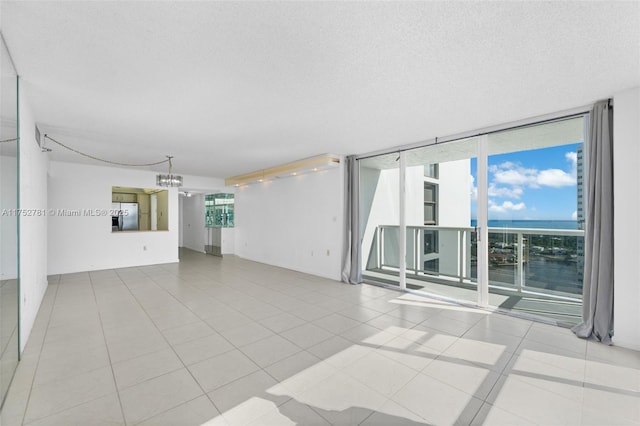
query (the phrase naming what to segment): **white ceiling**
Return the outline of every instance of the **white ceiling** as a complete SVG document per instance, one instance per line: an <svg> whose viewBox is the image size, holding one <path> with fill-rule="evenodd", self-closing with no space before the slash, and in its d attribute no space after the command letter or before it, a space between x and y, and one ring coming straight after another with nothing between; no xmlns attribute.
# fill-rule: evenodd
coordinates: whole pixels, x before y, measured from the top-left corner
<svg viewBox="0 0 640 426"><path fill-rule="evenodd" d="M342 154L364 153L580 106L640 84L640 2L275 2L99 1L2 1L2 30L41 130L58 140L92 154L119 161L155 161L174 154L174 168L177 173L227 177L327 152ZM86 161L49 143L52 160Z"/></svg>

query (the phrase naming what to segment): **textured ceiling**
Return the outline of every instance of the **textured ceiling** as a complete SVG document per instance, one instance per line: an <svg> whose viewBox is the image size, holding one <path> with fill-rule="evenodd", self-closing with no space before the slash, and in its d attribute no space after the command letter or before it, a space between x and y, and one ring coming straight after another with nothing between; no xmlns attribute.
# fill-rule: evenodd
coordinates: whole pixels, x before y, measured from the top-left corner
<svg viewBox="0 0 640 426"><path fill-rule="evenodd" d="M222 177L235 175L327 152L341 154L364 153L584 105L640 84L640 3L636 2L477 2L212 2L162 1L68 2L2 1L2 30L42 132L86 152L120 161L154 161L172 153L176 173ZM86 161L51 144L53 160Z"/></svg>

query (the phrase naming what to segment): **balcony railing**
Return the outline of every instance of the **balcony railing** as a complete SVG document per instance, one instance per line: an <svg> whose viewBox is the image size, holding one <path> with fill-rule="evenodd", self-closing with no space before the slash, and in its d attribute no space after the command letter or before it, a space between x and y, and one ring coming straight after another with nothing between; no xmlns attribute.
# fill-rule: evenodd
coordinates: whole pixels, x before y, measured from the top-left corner
<svg viewBox="0 0 640 426"><path fill-rule="evenodd" d="M489 249L489 288L503 288L511 290L533 292L579 299L582 293L582 273L584 262L584 230L518 228L490 228L488 241ZM475 227L407 226L406 251L407 273L415 278L463 286L476 286L477 244ZM399 226L382 225L377 227L367 264L367 271L397 271L399 267Z"/></svg>

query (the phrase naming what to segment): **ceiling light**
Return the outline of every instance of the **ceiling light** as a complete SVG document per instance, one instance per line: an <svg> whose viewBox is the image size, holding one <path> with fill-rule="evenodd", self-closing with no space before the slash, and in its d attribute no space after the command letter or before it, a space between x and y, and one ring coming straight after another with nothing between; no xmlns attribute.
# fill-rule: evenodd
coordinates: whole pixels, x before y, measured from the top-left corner
<svg viewBox="0 0 640 426"><path fill-rule="evenodd" d="M158 174L156 177L156 183L158 186L169 187L181 187L183 184L183 177L179 175L172 175L172 160L173 156L167 156L169 165L169 174Z"/></svg>
<svg viewBox="0 0 640 426"><path fill-rule="evenodd" d="M243 185L266 181L268 179L279 178L283 178L300 175L306 173L315 172L326 169L339 166L340 160L338 156L330 154L325 154L269 168L231 177L225 179L225 185Z"/></svg>

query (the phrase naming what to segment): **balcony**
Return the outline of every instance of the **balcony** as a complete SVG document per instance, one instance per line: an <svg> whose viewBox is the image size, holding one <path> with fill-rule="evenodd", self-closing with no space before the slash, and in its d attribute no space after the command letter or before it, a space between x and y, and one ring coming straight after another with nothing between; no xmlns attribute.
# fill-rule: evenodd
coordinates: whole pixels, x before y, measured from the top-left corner
<svg viewBox="0 0 640 426"><path fill-rule="evenodd" d="M582 294L582 274L584 263L584 230L516 228L489 228L489 301L491 305L504 309L547 318L568 325L577 323L581 316ZM477 301L477 239L474 227L407 226L406 243L407 283L409 288L473 303ZM363 276L367 278L396 285L399 268L399 226L380 225L376 229Z"/></svg>

